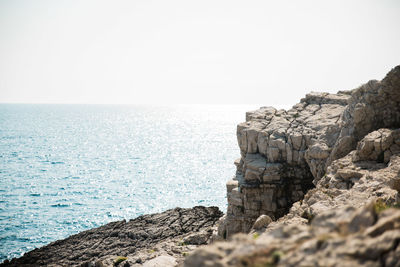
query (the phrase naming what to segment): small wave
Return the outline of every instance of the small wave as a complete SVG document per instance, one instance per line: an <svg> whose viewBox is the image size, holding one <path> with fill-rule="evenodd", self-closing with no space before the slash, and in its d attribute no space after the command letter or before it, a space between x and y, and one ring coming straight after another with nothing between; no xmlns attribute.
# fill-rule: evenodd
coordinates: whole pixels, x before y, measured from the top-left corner
<svg viewBox="0 0 400 267"><path fill-rule="evenodd" d="M45 193L45 196L58 196L58 193Z"/></svg>
<svg viewBox="0 0 400 267"><path fill-rule="evenodd" d="M66 176L61 179L80 179L80 177L76 176Z"/></svg>
<svg viewBox="0 0 400 267"><path fill-rule="evenodd" d="M71 205L67 204L63 204L57 203L59 204L54 204L50 206L52 207L68 207Z"/></svg>
<svg viewBox="0 0 400 267"><path fill-rule="evenodd" d="M30 196L35 196L36 197L41 196L41 193L31 193Z"/></svg>
<svg viewBox="0 0 400 267"><path fill-rule="evenodd" d="M14 241L16 240L21 241L30 241L30 238L18 237L15 235L7 235L9 236L0 237L0 242L3 241L9 240Z"/></svg>
<svg viewBox="0 0 400 267"><path fill-rule="evenodd" d="M64 162L52 161L51 163L52 165L59 164L66 164Z"/></svg>

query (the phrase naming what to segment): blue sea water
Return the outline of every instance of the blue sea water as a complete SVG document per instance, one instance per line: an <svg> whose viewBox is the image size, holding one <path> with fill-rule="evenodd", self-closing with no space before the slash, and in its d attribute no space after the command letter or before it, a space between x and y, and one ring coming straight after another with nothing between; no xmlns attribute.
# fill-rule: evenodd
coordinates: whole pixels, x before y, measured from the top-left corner
<svg viewBox="0 0 400 267"><path fill-rule="evenodd" d="M159 212L176 207L191 207L196 205L217 206L226 211L226 198L225 183L235 172L233 162L239 155L236 137L236 125L245 120L245 112L256 107L242 106L165 106L161 107L147 106L89 105L40 105L0 104L0 262L8 258L21 256L25 252L73 234L117 220L134 218L143 214Z"/></svg>

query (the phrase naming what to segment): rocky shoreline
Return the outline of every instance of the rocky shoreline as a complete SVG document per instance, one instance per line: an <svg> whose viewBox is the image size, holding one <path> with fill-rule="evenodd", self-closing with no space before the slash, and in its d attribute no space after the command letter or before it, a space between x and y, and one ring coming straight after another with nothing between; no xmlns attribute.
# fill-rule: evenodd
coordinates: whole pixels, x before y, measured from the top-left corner
<svg viewBox="0 0 400 267"><path fill-rule="evenodd" d="M228 210L225 216L216 208L195 207L191 209L176 209L153 215L146 215L130 221L114 222L98 228L86 231L27 253L22 257L2 264L1 266L183 266L191 267L212 266L400 266L400 65L390 71L382 81L373 80L353 90L341 91L336 94L320 93L310 93L291 109L287 111L266 107L246 114L246 122L237 125L237 134L241 157L235 163L237 170L234 178L227 183Z"/></svg>
<svg viewBox="0 0 400 267"><path fill-rule="evenodd" d="M85 231L26 253L21 257L4 262L1 266L94 266L98 267L105 266L173 266L181 263L187 254L199 246L208 243L217 222L223 213L216 207L206 207L198 206L189 209L177 208L156 214L144 215L129 221L118 221L109 223L103 226Z"/></svg>

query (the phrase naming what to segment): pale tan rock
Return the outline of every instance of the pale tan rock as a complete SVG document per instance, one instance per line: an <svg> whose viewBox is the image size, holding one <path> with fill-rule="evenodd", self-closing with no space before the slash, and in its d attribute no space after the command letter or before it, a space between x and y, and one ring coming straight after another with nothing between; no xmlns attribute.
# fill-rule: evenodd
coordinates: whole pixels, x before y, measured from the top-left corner
<svg viewBox="0 0 400 267"><path fill-rule="evenodd" d="M177 265L177 262L175 258L171 256L166 255L162 255L155 258L146 262L141 266L146 267L172 267Z"/></svg>
<svg viewBox="0 0 400 267"><path fill-rule="evenodd" d="M258 217L253 226L252 229L253 230L257 231L266 228L272 221L272 219L267 215L260 215L262 216Z"/></svg>
<svg viewBox="0 0 400 267"><path fill-rule="evenodd" d="M226 183L227 193L231 193L231 192L233 189L238 187L238 181L236 180L230 180Z"/></svg>
<svg viewBox="0 0 400 267"><path fill-rule="evenodd" d="M386 216L382 218L373 226L368 229L367 228L366 235L368 235L374 237L380 235L385 232L391 230L400 228L400 213L396 210L389 210L387 211L390 215L391 211L393 214L389 216Z"/></svg>
<svg viewBox="0 0 400 267"><path fill-rule="evenodd" d="M187 236L183 238L183 242L184 244L193 245L203 245L208 243L210 236L211 235L207 232L203 231L195 233L194 233Z"/></svg>
<svg viewBox="0 0 400 267"><path fill-rule="evenodd" d="M212 267L227 266L225 265L224 265L220 262L224 256L223 252L218 250L211 247L206 247L208 248L201 248L196 251L197 252L190 255L185 259L184 266L187 267Z"/></svg>
<svg viewBox="0 0 400 267"><path fill-rule="evenodd" d="M361 231L366 228L371 226L375 223L376 219L376 214L374 210L374 206L375 204L376 203L372 202L360 209L355 213L353 217L350 221L347 228L347 232L349 233L353 233Z"/></svg>

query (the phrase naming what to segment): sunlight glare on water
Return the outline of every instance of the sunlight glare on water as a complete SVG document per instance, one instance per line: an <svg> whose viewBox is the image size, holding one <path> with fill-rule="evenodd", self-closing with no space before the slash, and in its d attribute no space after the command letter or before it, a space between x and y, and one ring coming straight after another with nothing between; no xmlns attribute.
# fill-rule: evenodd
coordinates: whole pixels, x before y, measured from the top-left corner
<svg viewBox="0 0 400 267"><path fill-rule="evenodd" d="M159 212L176 207L191 207L196 205L217 206L226 211L226 195L225 182L235 174L233 161L240 156L236 138L236 125L245 120L245 112L257 106L183 106L167 107L94 105L21 105L1 104L0 112L0 261L21 255L27 251L84 230L102 225L111 221L134 218L143 214Z"/></svg>

